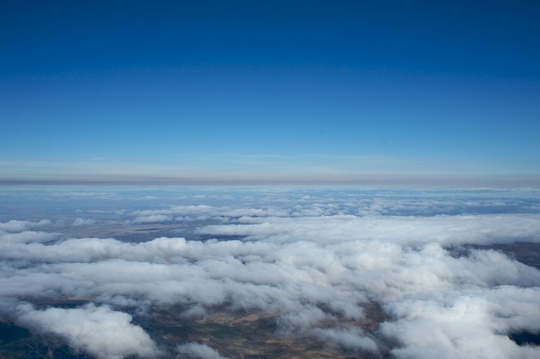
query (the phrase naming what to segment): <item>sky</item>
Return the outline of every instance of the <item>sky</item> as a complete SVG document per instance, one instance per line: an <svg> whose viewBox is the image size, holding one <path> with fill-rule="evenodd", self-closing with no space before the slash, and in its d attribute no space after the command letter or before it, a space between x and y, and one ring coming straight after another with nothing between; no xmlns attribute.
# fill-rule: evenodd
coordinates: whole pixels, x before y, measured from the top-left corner
<svg viewBox="0 0 540 359"><path fill-rule="evenodd" d="M0 183L176 183L291 183L467 185L539 186L540 182L540 21L540 4L535 1L198 1L5 1L0 7Z"/></svg>

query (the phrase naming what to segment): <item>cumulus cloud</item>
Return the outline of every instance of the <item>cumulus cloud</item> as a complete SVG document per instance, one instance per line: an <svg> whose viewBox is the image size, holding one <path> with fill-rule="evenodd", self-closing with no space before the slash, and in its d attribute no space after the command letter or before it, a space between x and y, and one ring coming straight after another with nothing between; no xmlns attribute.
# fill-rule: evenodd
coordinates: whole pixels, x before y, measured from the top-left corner
<svg viewBox="0 0 540 359"><path fill-rule="evenodd" d="M523 294L523 289L507 287L503 295L499 290L487 291L476 290L459 293L452 293L454 297L439 301L435 298L425 298L421 300L408 300L392 303L390 307L399 320L392 322L387 322L382 325L382 330L384 334L396 337L402 342L403 347L394 349L394 354L401 358L452 358L463 356L465 352L468 358L536 358L540 352L538 348L526 347L520 347L507 336L513 322L524 320L514 328L518 329L530 328L538 332L538 307L530 307L524 310L519 310L515 305L511 308L497 308L496 302L502 299L500 295L513 297L514 301ZM536 289L524 289L535 299L529 298L531 300L540 300L540 290ZM530 304L529 300L522 301L527 308ZM522 317L519 312L526 312L528 317ZM507 302L508 297L502 301Z"/></svg>
<svg viewBox="0 0 540 359"><path fill-rule="evenodd" d="M181 345L177 346L177 352L179 353L177 357L178 359L182 358L191 359L228 359L220 355L219 352L204 344L196 343L188 343Z"/></svg>
<svg viewBox="0 0 540 359"><path fill-rule="evenodd" d="M134 220L135 223L151 223L164 222L173 220L173 217L169 215L159 214L154 214L152 215L145 215L136 217Z"/></svg>
<svg viewBox="0 0 540 359"><path fill-rule="evenodd" d="M73 221L72 226L79 226L92 225L96 223L95 220L91 219L89 219L79 218L81 217L77 218Z"/></svg>
<svg viewBox="0 0 540 359"><path fill-rule="evenodd" d="M318 242L326 242L338 240L343 241L344 234L352 241L363 241L377 239L402 245L409 245L434 242L444 244L478 244L511 243L519 240L540 242L540 214L499 214L497 215L467 215L418 217L420 216L362 216L342 215L311 217L303 217L292 220L288 218L264 218L256 219L252 218L249 224L237 224L211 225L198 229L199 233L218 235L233 235L247 237L248 240L258 240L272 236L272 240L287 242L292 236Z"/></svg>
<svg viewBox="0 0 540 359"><path fill-rule="evenodd" d="M29 305L20 305L17 309L19 313L18 320L20 324L62 337L76 350L86 352L100 359L120 359L128 356L147 357L156 357L159 353L154 343L148 335L138 326L131 324L132 317L125 313L113 311L107 306L96 307L92 303L80 308L74 309L52 308L44 310L36 310Z"/></svg>
<svg viewBox="0 0 540 359"><path fill-rule="evenodd" d="M330 339L348 349L355 351L363 351L378 352L379 349L374 340L367 336L360 328L352 327L353 328L330 329L315 328L314 333L323 339L326 340Z"/></svg>
<svg viewBox="0 0 540 359"><path fill-rule="evenodd" d="M10 220L10 221L3 223L0 222L0 231L7 232L20 232L28 230L34 228L38 227L47 226L52 223L48 220L41 220L37 222L29 221L14 220Z"/></svg>
<svg viewBox="0 0 540 359"><path fill-rule="evenodd" d="M19 233L4 233L0 232L0 237L5 244L12 243L10 244L21 243L28 243L49 242L58 239L59 235L55 233L42 232L30 231L24 231Z"/></svg>
<svg viewBox="0 0 540 359"><path fill-rule="evenodd" d="M131 323L134 308L179 308L178 319L201 318L213 310L274 313L278 335L305 336L331 342L340 350L401 358L486 358L534 358L540 354L538 346L518 346L508 335L519 331L540 332L540 271L492 248L464 247L457 253L452 247L520 242L540 243L540 215L529 202L513 213L507 213L508 202L517 207L515 197L497 199L502 213L492 213L486 198L470 207L490 209L487 213L452 213L466 202L450 198L421 198L424 207L447 208L448 213L435 215L413 214L400 215L413 200L395 195L368 200L363 196L322 192L290 198L289 194L266 193L258 208L252 195L242 203L221 205L174 205L161 209L130 211L130 225L170 221L179 216L210 219L194 224L193 233L216 237L203 241L161 236L145 242L130 243L112 238L81 237L75 238L31 230L50 222L9 221L0 225L0 297L6 300L2 310L11 313L21 325L62 337L73 348L100 358L121 358L134 355L150 357L158 355L157 344L143 328ZM25 302L66 297L87 299L94 304L72 309L52 308L37 310ZM198 358L223 358L209 344L179 343L175 356ZM367 308L376 302L385 314L375 321Z"/></svg>
<svg viewBox="0 0 540 359"><path fill-rule="evenodd" d="M152 218L168 218L166 220L170 220L174 216L180 220L184 218L193 218L204 219L220 217L263 217L272 216L279 217L288 216L289 212L285 210L266 206L263 208L232 208L229 206L220 206L198 205L180 206L176 205L165 209L149 210L140 210L133 212L136 217L135 222L139 219Z"/></svg>

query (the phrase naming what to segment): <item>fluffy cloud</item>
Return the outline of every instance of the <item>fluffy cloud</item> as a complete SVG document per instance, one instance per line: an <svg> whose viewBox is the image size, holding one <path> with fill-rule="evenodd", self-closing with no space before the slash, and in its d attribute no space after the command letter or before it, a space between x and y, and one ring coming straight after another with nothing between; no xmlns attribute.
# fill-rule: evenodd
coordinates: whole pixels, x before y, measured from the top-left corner
<svg viewBox="0 0 540 359"><path fill-rule="evenodd" d="M0 232L20 232L28 230L33 228L45 226L52 224L49 220L42 220L37 222L27 221L15 220L11 220L2 224L0 221Z"/></svg>
<svg viewBox="0 0 540 359"><path fill-rule="evenodd" d="M220 355L219 352L204 344L196 343L186 343L188 344L179 345L177 348L178 354L177 358L196 359L228 359Z"/></svg>
<svg viewBox="0 0 540 359"><path fill-rule="evenodd" d="M72 226L79 226L92 225L96 223L95 220L91 219L89 219L79 218L81 217L77 218L73 221Z"/></svg>
<svg viewBox="0 0 540 359"><path fill-rule="evenodd" d="M137 216L134 220L135 223L151 223L164 222L173 220L173 217L169 215L159 214L155 214L151 215Z"/></svg>
<svg viewBox="0 0 540 359"><path fill-rule="evenodd" d="M355 350L375 352L378 352L379 348L373 339L369 338L360 328L352 327L353 328L335 329L329 329L315 328L314 333L325 340L330 339L343 346L348 349Z"/></svg>
<svg viewBox="0 0 540 359"><path fill-rule="evenodd" d="M499 214L497 215L468 215L420 217L416 216L363 216L341 215L316 217L286 218L269 218L251 219L249 224L237 224L211 225L198 229L199 233L218 235L244 236L249 240L256 240L267 239L270 235L273 242L289 242L291 237L298 239L302 238L306 240L318 242L343 241L347 239L354 241L369 241L376 239L403 245L410 245L435 242L442 244L479 244L510 243L521 240L540 242L540 214Z"/></svg>
<svg viewBox="0 0 540 359"><path fill-rule="evenodd" d="M512 332L540 332L540 271L493 249L461 246L540 241L540 216L534 205L516 200L513 196L491 205L487 199L468 204L475 213L453 213L457 207L464 208L467 201L450 198L421 198L422 206L448 212L440 215L398 214L421 201L399 196L371 199L324 192L291 198L267 192L259 207L252 196L235 205L172 205L162 209L130 211L129 225L168 221L180 216L199 219L190 230L192 234L216 237L204 241L162 236L145 242L128 243L112 238L73 238L31 230L51 222L9 221L0 225L0 298L6 299L2 311L11 313L21 325L60 336L73 348L100 358L120 358L136 354L149 357L158 355L156 345L143 329L131 323L133 308L169 308L177 304L182 310L178 318L201 318L207 311L225 307L229 310L274 312L280 334L316 337L347 351L402 358L454 357L483 358L531 358L540 356L539 347L518 345L508 337ZM37 299L66 297L88 298L95 304L73 309L51 308L37 310L23 303ZM222 358L219 353L205 344L179 343L176 354L180 357ZM370 303L378 303L385 315L372 331L361 329L358 324L370 320L366 309ZM526 203L513 213L506 213L508 207ZM488 213L477 213L479 208L490 208ZM493 207L502 208L501 213L491 213Z"/></svg>
<svg viewBox="0 0 540 359"><path fill-rule="evenodd" d="M468 358L538 358L539 348L527 347L520 347L509 338L507 334L513 328L519 330L527 328L538 332L538 307L530 304L540 301L540 292L539 288L529 289L521 289L513 287L507 287L502 289L465 291L461 293L451 293L453 297L438 300L434 297L396 302L390 306L393 313L399 320L392 322L387 322L382 325L382 332L387 335L396 337L403 343L403 347L394 349L394 354L401 358L455 358L466 354ZM525 309L514 305L504 308L496 304L501 300L506 303L513 302L526 297L530 297L522 301Z"/></svg>
<svg viewBox="0 0 540 359"><path fill-rule="evenodd" d="M138 326L131 324L132 317L125 313L113 311L107 306L96 307L90 304L81 308L73 309L51 308L44 310L35 310L29 305L21 305L17 308L19 323L32 328L36 328L40 331L55 334L66 339L70 346L79 351L86 352L100 359L120 359L128 356L147 357L156 357L159 353L154 343L147 334Z"/></svg>

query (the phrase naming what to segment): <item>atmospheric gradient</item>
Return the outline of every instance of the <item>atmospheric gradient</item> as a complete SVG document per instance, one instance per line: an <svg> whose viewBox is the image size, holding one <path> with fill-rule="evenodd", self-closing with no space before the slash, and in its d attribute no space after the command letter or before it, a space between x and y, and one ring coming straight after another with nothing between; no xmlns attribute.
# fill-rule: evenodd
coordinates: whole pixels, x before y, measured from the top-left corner
<svg viewBox="0 0 540 359"><path fill-rule="evenodd" d="M350 184L379 186L537 186L540 176L540 100L539 5L533 1L321 1L202 1L83 1L3 1L0 10L0 122L0 182L7 184L93 183L172 184Z"/></svg>

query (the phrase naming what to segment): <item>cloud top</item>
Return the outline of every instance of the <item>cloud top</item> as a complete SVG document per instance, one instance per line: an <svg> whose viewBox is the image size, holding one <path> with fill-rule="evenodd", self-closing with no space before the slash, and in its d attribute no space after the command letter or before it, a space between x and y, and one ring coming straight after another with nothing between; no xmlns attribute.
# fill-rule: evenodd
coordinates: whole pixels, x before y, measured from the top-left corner
<svg viewBox="0 0 540 359"><path fill-rule="evenodd" d="M81 308L74 309L50 308L43 310L36 310L29 305L19 305L18 310L18 321L22 324L46 332L55 334L65 339L75 350L89 353L99 359L120 359L129 356L135 356L143 358L156 357L159 353L154 342L143 329L131 323L132 317L125 313L114 311L105 305L97 307L92 304L88 304Z"/></svg>

